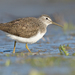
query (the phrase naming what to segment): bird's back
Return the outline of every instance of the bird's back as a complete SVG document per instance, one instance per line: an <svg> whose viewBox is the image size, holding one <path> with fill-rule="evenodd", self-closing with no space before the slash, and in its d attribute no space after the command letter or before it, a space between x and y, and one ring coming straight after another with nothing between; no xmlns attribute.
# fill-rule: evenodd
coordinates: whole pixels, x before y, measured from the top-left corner
<svg viewBox="0 0 75 75"><path fill-rule="evenodd" d="M28 38L35 35L36 33L37 35L40 25L37 18L30 17L28 18L21 18L7 23L1 23L0 26L0 30L1 30L8 33L18 36Z"/></svg>

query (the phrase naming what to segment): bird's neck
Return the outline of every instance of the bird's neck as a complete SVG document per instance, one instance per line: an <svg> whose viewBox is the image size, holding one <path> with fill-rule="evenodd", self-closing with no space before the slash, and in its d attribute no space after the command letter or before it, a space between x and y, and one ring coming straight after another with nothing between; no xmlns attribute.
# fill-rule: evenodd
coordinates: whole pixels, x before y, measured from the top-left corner
<svg viewBox="0 0 75 75"><path fill-rule="evenodd" d="M47 26L39 17L38 19L40 23L40 32L42 33L46 33Z"/></svg>
<svg viewBox="0 0 75 75"><path fill-rule="evenodd" d="M42 23L41 25L40 23L40 32L42 33L46 33L47 26L46 25Z"/></svg>

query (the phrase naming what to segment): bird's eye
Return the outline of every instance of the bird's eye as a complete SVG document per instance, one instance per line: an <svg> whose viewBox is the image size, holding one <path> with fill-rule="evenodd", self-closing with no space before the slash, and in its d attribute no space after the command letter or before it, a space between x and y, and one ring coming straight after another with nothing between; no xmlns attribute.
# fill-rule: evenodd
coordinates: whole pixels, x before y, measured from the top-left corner
<svg viewBox="0 0 75 75"><path fill-rule="evenodd" d="M48 20L48 18L45 19Z"/></svg>

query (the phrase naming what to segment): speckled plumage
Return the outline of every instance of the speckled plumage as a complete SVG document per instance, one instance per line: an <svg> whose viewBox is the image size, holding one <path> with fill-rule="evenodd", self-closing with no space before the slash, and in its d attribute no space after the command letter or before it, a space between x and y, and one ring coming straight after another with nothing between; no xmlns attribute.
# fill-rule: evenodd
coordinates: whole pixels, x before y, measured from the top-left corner
<svg viewBox="0 0 75 75"><path fill-rule="evenodd" d="M25 18L21 18L7 23L1 23L0 26L0 30L1 30L8 33L18 36L26 38L29 38L36 35L38 32L39 31L42 33L46 31L46 28L44 24L37 18L32 17L29 17Z"/></svg>

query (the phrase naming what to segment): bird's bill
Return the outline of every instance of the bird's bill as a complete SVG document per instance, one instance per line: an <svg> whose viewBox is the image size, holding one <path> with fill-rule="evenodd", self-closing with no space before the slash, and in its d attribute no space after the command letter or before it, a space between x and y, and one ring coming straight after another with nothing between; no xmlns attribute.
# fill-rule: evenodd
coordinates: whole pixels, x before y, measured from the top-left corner
<svg viewBox="0 0 75 75"><path fill-rule="evenodd" d="M52 21L52 24L62 27L63 27L63 26L56 23Z"/></svg>

